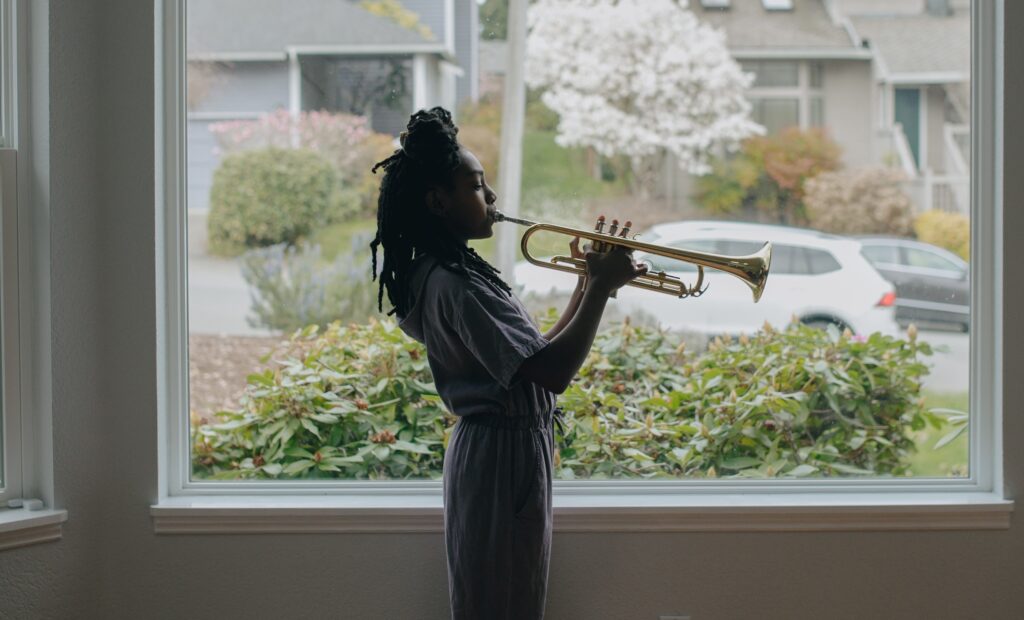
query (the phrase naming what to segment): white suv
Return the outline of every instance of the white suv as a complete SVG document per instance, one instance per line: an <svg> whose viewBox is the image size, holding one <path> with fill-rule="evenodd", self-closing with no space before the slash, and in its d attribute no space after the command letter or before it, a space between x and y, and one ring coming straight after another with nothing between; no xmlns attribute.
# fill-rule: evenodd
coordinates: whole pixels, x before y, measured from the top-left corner
<svg viewBox="0 0 1024 620"><path fill-rule="evenodd" d="M646 313L666 328L713 334L753 333L766 322L782 329L794 316L807 324L849 327L855 334L866 335L877 332L893 335L900 331L894 316L895 292L892 284L883 279L861 254L861 244L856 240L811 230L780 226L712 221L687 221L657 225L637 239L644 242L727 255L744 255L756 252L766 240L773 242L773 256L762 300L755 304L749 287L738 278L713 269L705 269L706 294L696 299L681 299L629 286L621 288L613 302L623 314ZM576 278L571 275L521 262L515 266L515 279L525 295L541 295L570 292ZM697 275L695 266L656 255L636 252L636 261L649 263L651 272L664 271L693 285Z"/></svg>

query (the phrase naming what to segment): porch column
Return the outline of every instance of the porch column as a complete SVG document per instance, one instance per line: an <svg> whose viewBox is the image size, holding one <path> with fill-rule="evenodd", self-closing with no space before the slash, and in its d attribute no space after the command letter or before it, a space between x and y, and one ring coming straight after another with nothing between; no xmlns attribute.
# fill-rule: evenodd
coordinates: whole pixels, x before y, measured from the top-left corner
<svg viewBox="0 0 1024 620"><path fill-rule="evenodd" d="M498 208L507 215L517 217L520 211L522 168L522 144L525 110L525 94L524 67L526 40L526 0L510 0L508 12L507 48L509 54L505 79L500 147L499 184ZM496 265L506 282L514 286L515 249L523 231L515 224L503 223L496 226L497 248Z"/></svg>
<svg viewBox="0 0 1024 620"><path fill-rule="evenodd" d="M413 59L413 112L426 108L428 104L427 98L428 94L428 56L425 54L414 54Z"/></svg>
<svg viewBox="0 0 1024 620"><path fill-rule="evenodd" d="M298 148L300 139L298 131L298 121L301 111L301 67L299 61L297 52L294 50L288 50L289 68L289 113L292 123L289 140L292 148Z"/></svg>

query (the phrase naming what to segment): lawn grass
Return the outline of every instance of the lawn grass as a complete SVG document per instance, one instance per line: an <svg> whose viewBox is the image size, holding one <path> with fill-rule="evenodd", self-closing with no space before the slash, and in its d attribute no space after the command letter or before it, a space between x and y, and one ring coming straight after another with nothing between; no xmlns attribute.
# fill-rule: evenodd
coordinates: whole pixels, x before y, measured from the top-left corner
<svg viewBox="0 0 1024 620"><path fill-rule="evenodd" d="M367 246L376 230L376 217L366 217L333 224L322 228L313 234L311 241L321 246L322 260L330 262L340 253L347 253L351 251L353 238L361 234L368 235ZM367 262L370 255L368 247L363 247Z"/></svg>
<svg viewBox="0 0 1024 620"><path fill-rule="evenodd" d="M921 431L910 431L918 448L917 452L910 457L911 475L915 477L948 477L952 476L963 477L968 474L968 433L964 432L957 439L937 450L933 449L936 443L950 432L949 428L936 429L929 427ZM938 407L968 412L968 393L945 393L926 391L924 395L927 408Z"/></svg>

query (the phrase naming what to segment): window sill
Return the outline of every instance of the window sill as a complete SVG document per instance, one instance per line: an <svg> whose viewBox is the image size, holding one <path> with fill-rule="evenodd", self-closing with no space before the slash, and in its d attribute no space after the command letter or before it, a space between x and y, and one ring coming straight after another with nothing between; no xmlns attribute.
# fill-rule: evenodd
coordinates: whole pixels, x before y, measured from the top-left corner
<svg viewBox="0 0 1024 620"><path fill-rule="evenodd" d="M778 495L572 495L555 497L553 529L560 532L731 532L996 530L1009 528L1013 502L991 493L948 493L878 494L819 493ZM378 496L356 495L323 496L239 496L171 497L150 508L157 534L276 533L381 533L442 532L441 495Z"/></svg>
<svg viewBox="0 0 1024 620"><path fill-rule="evenodd" d="M13 548L57 540L62 537L62 524L68 520L67 510L50 510L28 511L21 509L2 509L0 513L0 551Z"/></svg>

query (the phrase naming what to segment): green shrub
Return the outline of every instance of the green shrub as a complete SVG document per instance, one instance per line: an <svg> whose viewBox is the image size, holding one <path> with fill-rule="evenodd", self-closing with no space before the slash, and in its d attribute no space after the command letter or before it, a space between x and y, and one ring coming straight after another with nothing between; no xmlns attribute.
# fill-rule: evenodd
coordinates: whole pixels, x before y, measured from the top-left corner
<svg viewBox="0 0 1024 620"><path fill-rule="evenodd" d="M279 243L293 244L329 220L340 217L339 212L351 209L351 197L341 190L337 173L331 163L315 152L269 148L260 150L235 153L225 157L215 171L211 191L208 224L209 247L212 254L231 256L239 254L247 248L263 247Z"/></svg>
<svg viewBox="0 0 1024 620"><path fill-rule="evenodd" d="M248 376L248 384L239 410L218 412L219 424L192 427L194 475L201 478L228 479L265 478L386 478L439 477L442 464L442 444L447 416L433 386L423 347L406 337L392 321L346 326L336 322L321 333L314 325L295 333L286 347L268 357L275 357L271 366Z"/></svg>
<svg viewBox="0 0 1024 620"><path fill-rule="evenodd" d="M210 129L221 152L227 154L270 148L310 150L320 154L333 164L342 184L353 196L331 220L337 221L348 216L375 216L380 178L371 173L372 166L394 152L396 142L393 136L374 132L366 117L343 113L322 111L304 111L293 117L287 110L278 110L255 119L226 121L211 124Z"/></svg>
<svg viewBox="0 0 1024 620"><path fill-rule="evenodd" d="M901 186L904 176L900 171L891 168L871 167L857 170L826 172L807 180L805 184L805 203L809 224L816 229L838 234L889 234L908 236L912 234L913 214L913 205Z"/></svg>
<svg viewBox="0 0 1024 620"><path fill-rule="evenodd" d="M780 332L767 327L753 336L731 341L715 340L703 354L688 353L673 334L625 324L601 332L576 382L559 400L567 415L567 441L555 456L560 478L785 477L906 474L913 445L908 432L943 422L924 408L919 383L927 368L920 358L932 351L911 332L906 340L875 334L865 339L795 324ZM219 424L192 426L194 476L202 478L438 478L452 418L434 391L424 350L388 320L344 327L336 322L321 334L314 326L296 334L268 367L251 375L239 410L218 412Z"/></svg>
<svg viewBox="0 0 1024 620"><path fill-rule="evenodd" d="M919 380L928 370L919 357L932 353L928 344L876 334L863 339L830 328L827 332L795 323L782 332L769 328L737 340L714 340L702 355L688 355L665 333L628 326L603 335L575 384L562 397L562 404L574 419L571 448L561 451L561 477L772 477L785 476L902 475L909 469L907 460L914 446L906 431L942 422L923 408Z"/></svg>
<svg viewBox="0 0 1024 620"><path fill-rule="evenodd" d="M313 324L323 327L334 321L349 322L363 322L377 314L377 286L372 282L367 248L373 235L359 234L353 236L350 251L336 254L332 262L323 264L319 245L305 244L294 246L278 245L249 251L242 257L242 274L252 290L252 315L247 319L251 326L289 332Z"/></svg>
<svg viewBox="0 0 1024 620"><path fill-rule="evenodd" d="M918 240L944 248L958 255L965 260L969 260L970 224L969 218L960 214L935 210L931 210L920 214L915 220L913 227Z"/></svg>
<svg viewBox="0 0 1024 620"><path fill-rule="evenodd" d="M802 225L807 223L804 201L804 183L819 174L839 168L840 147L821 129L802 130L794 127L769 136L757 136L744 141L739 153L723 159L712 159L712 173L698 178L695 199L700 206L714 213L724 214L761 212L774 221L785 224Z"/></svg>

